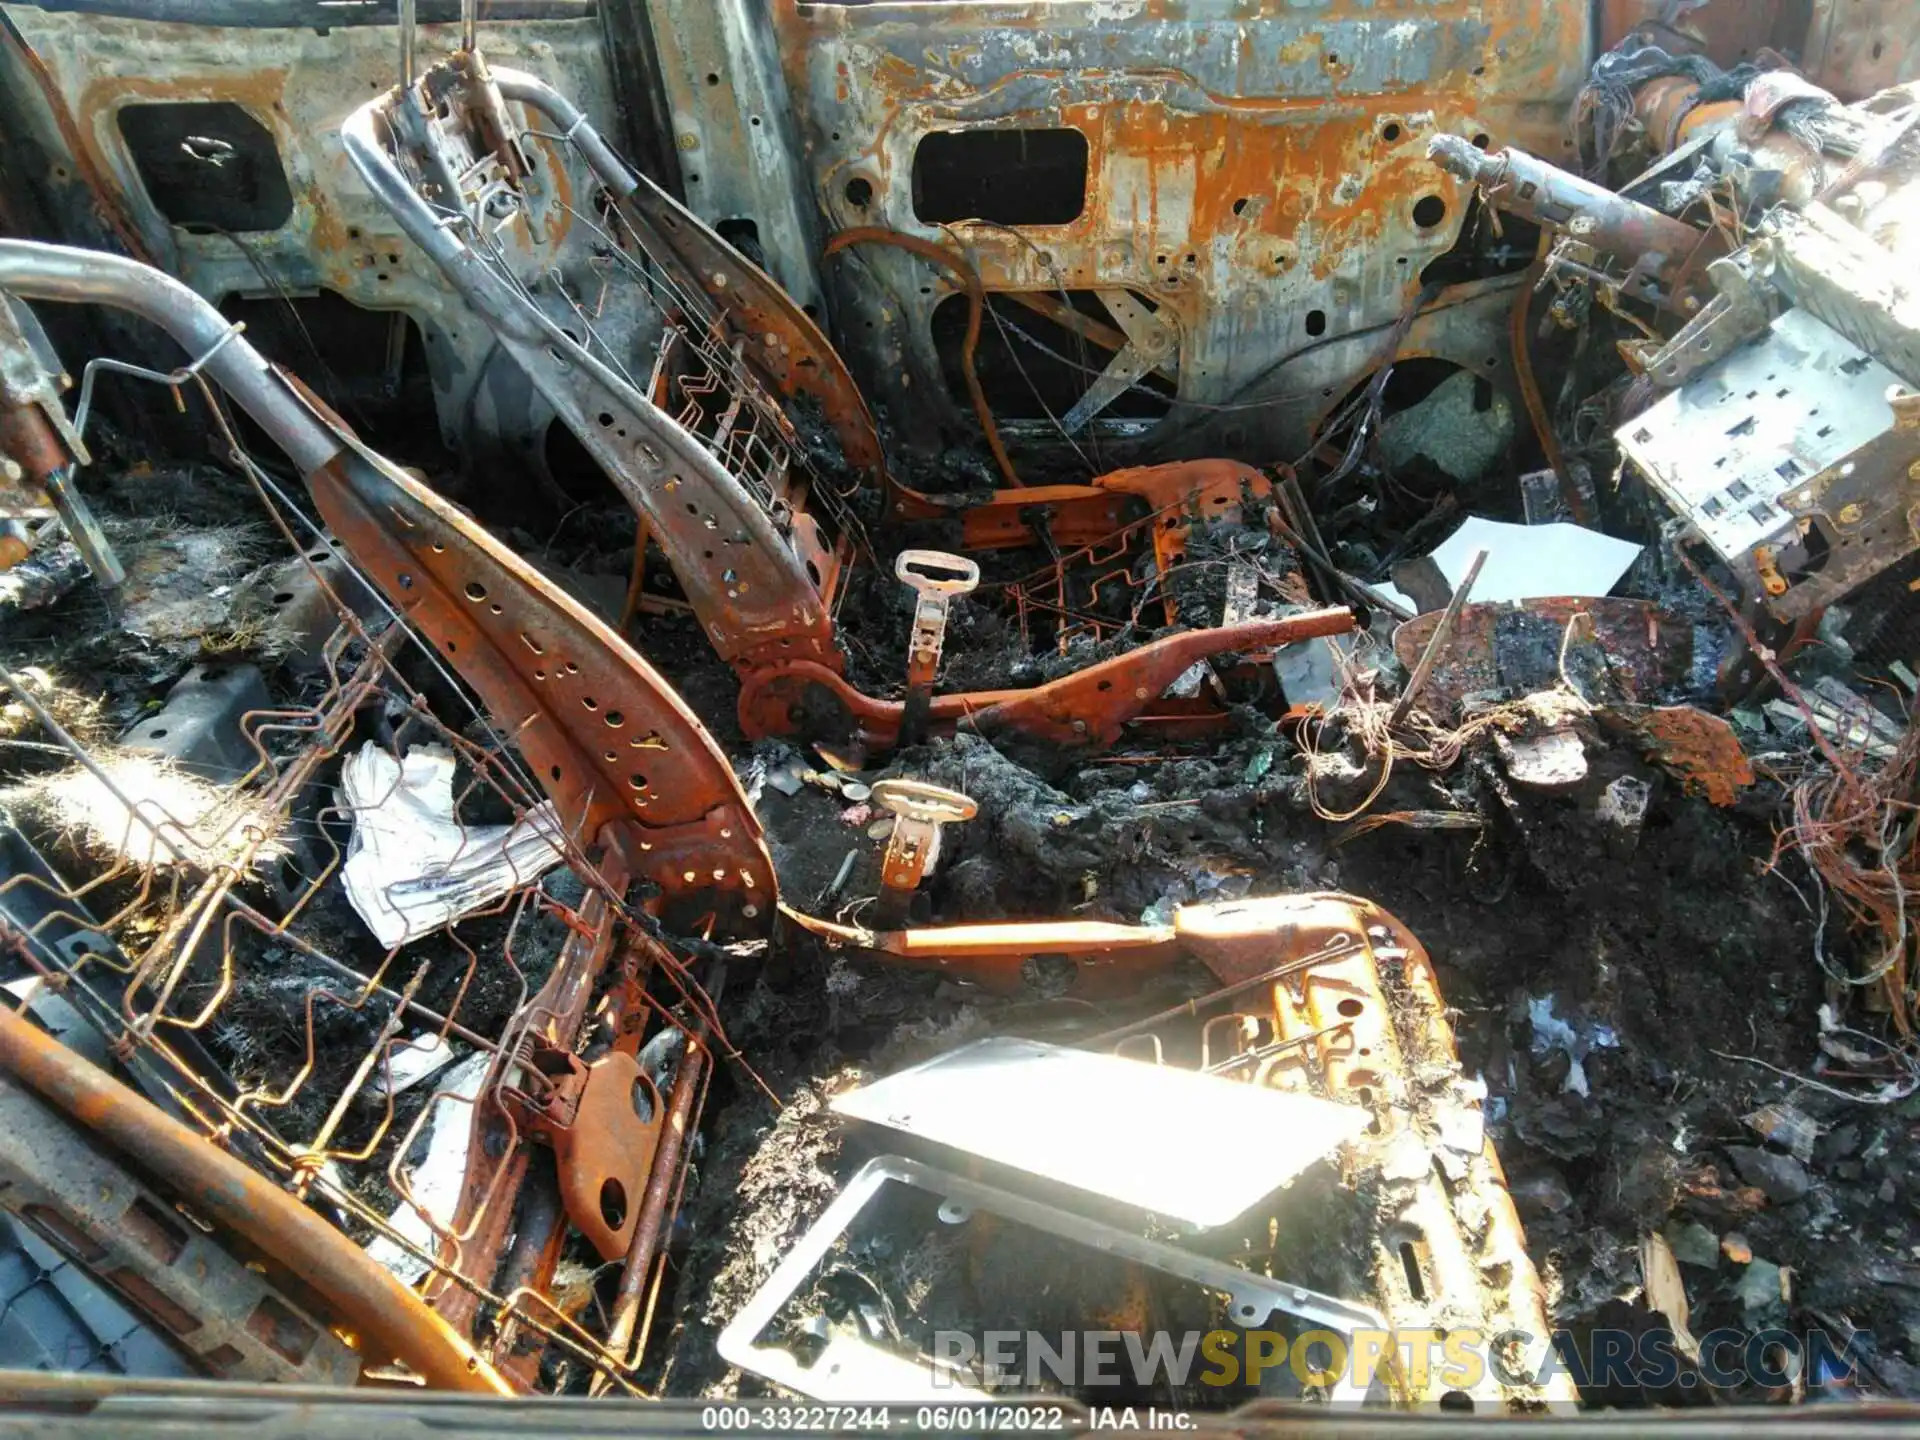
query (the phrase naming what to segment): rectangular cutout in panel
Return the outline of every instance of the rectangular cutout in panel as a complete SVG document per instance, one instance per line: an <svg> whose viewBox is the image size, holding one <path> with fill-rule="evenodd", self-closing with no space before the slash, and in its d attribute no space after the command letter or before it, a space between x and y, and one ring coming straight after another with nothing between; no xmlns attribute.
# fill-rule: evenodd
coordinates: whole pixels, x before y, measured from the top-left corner
<svg viewBox="0 0 1920 1440"><path fill-rule="evenodd" d="M294 196L272 132L244 108L230 101L141 102L121 107L116 117L121 137L152 203L168 222L188 229L263 232L279 229L292 218Z"/></svg>
<svg viewBox="0 0 1920 1440"><path fill-rule="evenodd" d="M1011 225L1063 224L1077 219L1085 208L1089 158L1088 138L1076 128L992 129L932 132L922 137L914 151L911 182L914 214L922 222L944 223L976 218Z"/></svg>

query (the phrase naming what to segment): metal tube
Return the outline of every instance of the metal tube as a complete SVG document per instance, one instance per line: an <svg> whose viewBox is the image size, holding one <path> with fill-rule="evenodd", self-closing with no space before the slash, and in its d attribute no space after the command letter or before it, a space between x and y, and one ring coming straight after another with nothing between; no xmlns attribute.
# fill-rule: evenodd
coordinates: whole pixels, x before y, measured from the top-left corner
<svg viewBox="0 0 1920 1440"><path fill-rule="evenodd" d="M192 357L208 355L203 370L273 438L304 475L325 465L343 447L329 428L312 413L270 365L243 337L231 336L232 326L213 305L174 278L135 260L89 250L9 239L0 241L0 290L34 301L99 304L141 316L170 333Z"/></svg>
<svg viewBox="0 0 1920 1440"><path fill-rule="evenodd" d="M1460 136L1441 134L1430 140L1428 156L1449 172L1480 187L1490 205L1533 222L1561 230L1578 214L1591 222L1592 230L1583 237L1599 249L1613 251L1634 260L1647 256L1651 270L1669 281L1682 271L1707 238L1706 232L1552 165L1524 151L1508 148L1488 155Z"/></svg>
<svg viewBox="0 0 1920 1440"><path fill-rule="evenodd" d="M415 80L416 0L398 0L398 24L400 43L400 82L402 90L412 90Z"/></svg>
<svg viewBox="0 0 1920 1440"><path fill-rule="evenodd" d="M388 1353L416 1371L429 1387L504 1395L515 1393L497 1371L412 1291L333 1226L264 1178L43 1032L14 1010L0 1005L0 1065L54 1106L176 1193L195 1210L280 1261L334 1309L340 1320L365 1338L369 1359Z"/></svg>
<svg viewBox="0 0 1920 1440"><path fill-rule="evenodd" d="M1468 600L1470 593L1489 554L1486 549L1477 551L1462 581L1451 597L1397 704L1390 717L1390 728L1404 723L1440 651Z"/></svg>
<svg viewBox="0 0 1920 1440"><path fill-rule="evenodd" d="M527 104L547 117L576 145L598 178L621 199L638 189L640 179L626 166L573 102L538 77L512 68L492 67L489 72L502 98Z"/></svg>
<svg viewBox="0 0 1920 1440"><path fill-rule="evenodd" d="M613 1306L606 1348L616 1356L623 1356L633 1336L653 1262L661 1241L671 1192L674 1187L692 1123L695 1098L709 1061L707 1049L691 1036L678 1070L642 1204L641 1217L632 1237Z"/></svg>

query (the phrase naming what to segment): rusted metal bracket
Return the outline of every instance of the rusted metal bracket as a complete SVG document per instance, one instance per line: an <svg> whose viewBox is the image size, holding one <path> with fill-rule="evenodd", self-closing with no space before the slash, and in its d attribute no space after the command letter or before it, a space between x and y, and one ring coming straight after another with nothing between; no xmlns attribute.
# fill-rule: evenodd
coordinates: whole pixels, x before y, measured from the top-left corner
<svg viewBox="0 0 1920 1440"><path fill-rule="evenodd" d="M1177 368L1179 333L1177 327L1157 312L1150 310L1126 290L1109 289L1095 292L1126 335L1126 341L1087 390L1060 419L1060 430L1069 435L1082 431L1089 422L1146 375L1162 368Z"/></svg>
<svg viewBox="0 0 1920 1440"><path fill-rule="evenodd" d="M620 1260L626 1254L642 1214L641 1204L661 1136L662 1106L657 1089L630 1052L614 1049L590 1064L568 1050L537 1046L524 1062L528 1077L505 1094L529 1133L547 1141L554 1151L562 1202L571 1221L606 1261Z"/></svg>

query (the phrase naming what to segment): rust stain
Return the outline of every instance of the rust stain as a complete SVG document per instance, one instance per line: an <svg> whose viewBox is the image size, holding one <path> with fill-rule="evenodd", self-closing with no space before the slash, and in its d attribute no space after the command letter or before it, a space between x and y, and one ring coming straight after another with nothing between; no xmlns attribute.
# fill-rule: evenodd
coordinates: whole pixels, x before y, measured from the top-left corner
<svg viewBox="0 0 1920 1440"><path fill-rule="evenodd" d="M1738 791L1755 784L1755 773L1735 731L1725 718L1688 706L1656 707L1637 717L1635 726L1652 758L1679 777L1689 793L1703 794L1714 806L1727 807L1737 802Z"/></svg>

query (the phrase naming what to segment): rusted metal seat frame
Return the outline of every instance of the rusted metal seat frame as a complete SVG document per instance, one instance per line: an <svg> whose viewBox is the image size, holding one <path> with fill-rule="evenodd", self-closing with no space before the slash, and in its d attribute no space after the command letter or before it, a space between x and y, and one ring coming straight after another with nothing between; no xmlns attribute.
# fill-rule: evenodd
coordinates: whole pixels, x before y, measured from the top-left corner
<svg viewBox="0 0 1920 1440"><path fill-rule="evenodd" d="M1148 467L1085 486L1005 491L953 508L887 478L876 431L847 369L818 327L771 279L652 183L625 166L577 108L542 80L463 51L355 112L341 130L349 158L405 233L443 270L645 521L645 535L661 546L714 648L741 673L740 722L748 736L783 734L826 722L845 728L871 749L888 749L900 739L905 706L868 695L847 679L832 616L856 537L845 524L836 538L806 511L807 499L831 487L745 483L663 405L667 378L658 364L650 394L617 372L606 343L579 334L514 279L505 246L533 243L527 163L506 106L523 103L576 147L604 186L606 205L681 309L667 311L670 350L676 313L692 329L709 330L739 363L722 377L740 392L730 408L779 412L758 387L819 404L857 478L879 482L893 518L960 518L971 545L1032 544L1036 515L1076 537L1123 515L1123 495L1147 499L1158 559L1185 536L1188 514L1236 514L1240 489L1265 487L1249 466L1182 474L1180 467ZM991 721L1063 744L1106 744L1158 703L1167 685L1200 658L1271 647L1331 630L1259 622L1185 632L1136 649L1126 675L1069 675L1045 698L984 691L936 696L927 720L938 731L991 711ZM1189 733L1219 714L1181 714ZM566 302L589 333L590 321L576 298ZM609 230L610 253L627 255ZM1317 623L1345 629L1331 614Z"/></svg>

